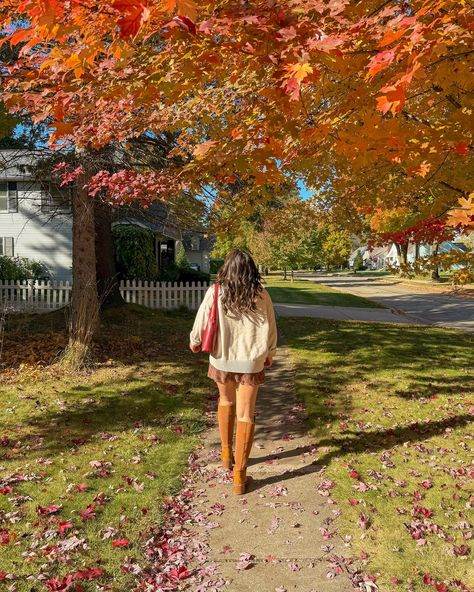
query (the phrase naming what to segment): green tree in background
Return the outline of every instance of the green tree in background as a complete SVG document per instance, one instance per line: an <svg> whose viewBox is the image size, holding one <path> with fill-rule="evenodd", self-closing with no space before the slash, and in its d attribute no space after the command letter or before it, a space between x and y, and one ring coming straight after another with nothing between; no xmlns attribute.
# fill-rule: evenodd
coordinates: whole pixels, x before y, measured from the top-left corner
<svg viewBox="0 0 474 592"><path fill-rule="evenodd" d="M175 263L178 269L183 270L190 270L190 263L187 257L183 244L180 242L177 248L175 258Z"/></svg>
<svg viewBox="0 0 474 592"><path fill-rule="evenodd" d="M157 279L158 275L157 265L154 248L154 236L151 230L143 228L139 226L130 224L116 225L113 229L113 233L117 271L120 279L130 279L153 280Z"/></svg>
<svg viewBox="0 0 474 592"><path fill-rule="evenodd" d="M351 252L351 238L349 232L333 229L329 229L322 243L322 249L324 262L328 269L332 267L339 267L346 264Z"/></svg>
<svg viewBox="0 0 474 592"><path fill-rule="evenodd" d="M353 264L353 269L355 272L360 271L365 269L363 258L363 257L360 251L358 251L354 259Z"/></svg>
<svg viewBox="0 0 474 592"><path fill-rule="evenodd" d="M39 262L17 257L0 256L0 281L16 281L31 280L48 279L48 272L44 265Z"/></svg>

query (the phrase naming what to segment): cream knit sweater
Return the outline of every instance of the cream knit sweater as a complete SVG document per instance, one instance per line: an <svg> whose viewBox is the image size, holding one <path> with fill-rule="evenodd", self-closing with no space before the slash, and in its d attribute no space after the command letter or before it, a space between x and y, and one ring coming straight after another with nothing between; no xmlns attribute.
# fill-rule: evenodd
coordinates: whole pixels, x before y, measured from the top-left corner
<svg viewBox="0 0 474 592"><path fill-rule="evenodd" d="M223 371L241 373L253 373L260 372L264 367L264 362L267 357L273 357L276 351L277 343L277 334L274 310L271 298L264 288L257 302L257 308L255 312L235 315L231 313L225 314L220 303L218 309L218 316L219 328L216 347L209 359L210 363L217 369ZM215 286L211 286L206 293L203 301L197 313L193 328L190 334L190 343L195 346L201 344L203 332L206 326L213 300Z"/></svg>

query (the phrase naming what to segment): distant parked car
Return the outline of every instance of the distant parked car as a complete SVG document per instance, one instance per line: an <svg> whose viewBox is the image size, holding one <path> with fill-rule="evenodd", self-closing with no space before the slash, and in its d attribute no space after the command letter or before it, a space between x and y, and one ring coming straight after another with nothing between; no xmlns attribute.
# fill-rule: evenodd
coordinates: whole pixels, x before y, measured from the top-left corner
<svg viewBox="0 0 474 592"><path fill-rule="evenodd" d="M200 271L200 266L196 263L191 263L190 266L191 269L196 271Z"/></svg>

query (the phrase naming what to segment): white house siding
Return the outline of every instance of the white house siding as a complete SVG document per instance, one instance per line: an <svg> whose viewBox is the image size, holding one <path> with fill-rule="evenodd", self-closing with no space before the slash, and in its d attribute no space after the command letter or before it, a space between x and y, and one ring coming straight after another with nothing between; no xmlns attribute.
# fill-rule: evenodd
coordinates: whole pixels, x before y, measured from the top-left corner
<svg viewBox="0 0 474 592"><path fill-rule="evenodd" d="M16 181L18 190L18 213L8 213L0 212L0 237L14 237L14 256L24 257L42 263L47 269L51 279L62 280L70 280L72 276L71 268L72 248L72 221L71 214L60 214L41 212L41 192L39 184L33 182L24 176L18 176L8 175L0 170L0 181Z"/></svg>
<svg viewBox="0 0 474 592"><path fill-rule="evenodd" d="M209 254L207 251L198 251L186 250L186 255L190 263L199 265L201 272L209 273L210 269Z"/></svg>

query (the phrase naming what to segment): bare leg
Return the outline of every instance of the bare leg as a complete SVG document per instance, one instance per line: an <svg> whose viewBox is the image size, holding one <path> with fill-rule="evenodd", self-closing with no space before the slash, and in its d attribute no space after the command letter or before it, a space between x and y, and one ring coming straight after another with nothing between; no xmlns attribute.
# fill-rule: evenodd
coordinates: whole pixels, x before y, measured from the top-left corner
<svg viewBox="0 0 474 592"><path fill-rule="evenodd" d="M218 383L219 393L219 400L217 413L219 430L221 442L221 458L223 467L229 469L232 467L232 450L234 430L235 420L236 382L227 382L225 383Z"/></svg>
<svg viewBox="0 0 474 592"><path fill-rule="evenodd" d="M236 409L238 421L254 422L254 418L257 394L258 394L259 386L254 386L241 384L238 389L237 396L237 409Z"/></svg>

